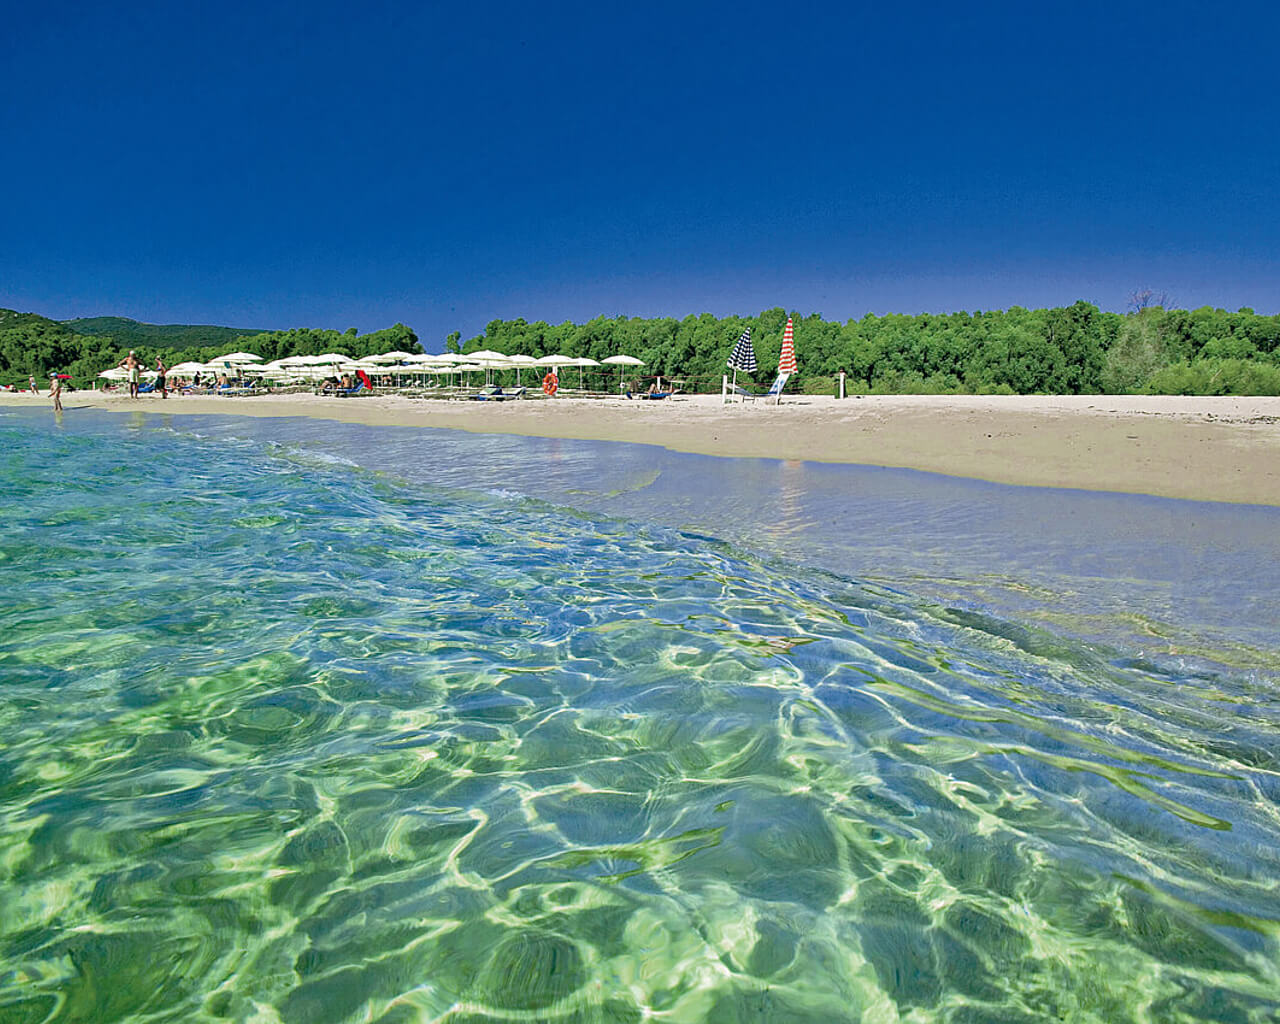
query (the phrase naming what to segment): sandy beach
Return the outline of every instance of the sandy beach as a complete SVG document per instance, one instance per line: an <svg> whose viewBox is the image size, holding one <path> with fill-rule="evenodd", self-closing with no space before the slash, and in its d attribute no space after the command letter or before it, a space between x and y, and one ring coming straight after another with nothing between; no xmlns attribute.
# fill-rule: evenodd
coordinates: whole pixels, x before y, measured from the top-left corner
<svg viewBox="0 0 1280 1024"><path fill-rule="evenodd" d="M498 403L385 396L338 398L301 394L244 398L188 397L130 399L123 394L81 391L64 396L67 417L84 408L165 416L227 414L267 417L308 416L361 424L460 429L465 431L654 444L678 451L728 457L759 457L898 467L1019 485L1079 488L1211 501L1280 505L1280 397L1240 398L1145 396L864 396L838 400L825 396L793 396L780 405L722 403L720 396L681 396L657 402L607 398L528 399ZM0 397L5 406L50 406L48 397L7 393Z"/></svg>

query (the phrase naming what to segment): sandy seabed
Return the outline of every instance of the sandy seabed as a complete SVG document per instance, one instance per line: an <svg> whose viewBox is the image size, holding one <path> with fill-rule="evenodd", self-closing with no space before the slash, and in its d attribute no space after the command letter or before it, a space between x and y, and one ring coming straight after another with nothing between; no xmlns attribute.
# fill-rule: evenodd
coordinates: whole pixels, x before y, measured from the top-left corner
<svg viewBox="0 0 1280 1024"><path fill-rule="evenodd" d="M760 457L907 468L1010 484L1075 488L1226 502L1280 506L1280 397L1062 396L864 396L839 400L826 396L788 396L782 404L724 402L719 395L676 396L663 401L562 397L486 402L382 396L339 398L304 394L224 398L210 396L130 399L125 393L80 392L64 395L65 417L85 408L167 415L307 416L359 424L458 429L475 432L654 444L678 451L728 457ZM51 405L48 397L6 392L0 402L9 406Z"/></svg>

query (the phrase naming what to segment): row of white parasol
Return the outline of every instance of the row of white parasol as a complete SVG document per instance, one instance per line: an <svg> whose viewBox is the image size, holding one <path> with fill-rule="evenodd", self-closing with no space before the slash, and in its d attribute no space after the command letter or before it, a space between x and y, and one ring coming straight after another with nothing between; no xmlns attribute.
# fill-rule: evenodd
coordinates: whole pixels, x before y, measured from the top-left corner
<svg viewBox="0 0 1280 1024"><path fill-rule="evenodd" d="M586 357L574 357L558 354L537 358L525 355L507 355L489 349L464 354L448 353L436 355L395 351L357 359L342 353L287 357L270 362L263 362L262 357L252 353L236 352L215 358L207 363L183 362L167 369L170 375L225 374L260 376L267 379L290 380L317 379L337 372L350 373L359 370L407 376L419 374L460 374L484 371L487 383L493 370L515 369L517 373L526 368L545 367L553 369L575 366L580 370L579 387L583 385L583 369L605 365L644 366L644 361L628 355L611 356L599 361ZM98 374L102 378L123 379L127 371L115 368ZM147 371L146 376L155 377L155 371Z"/></svg>

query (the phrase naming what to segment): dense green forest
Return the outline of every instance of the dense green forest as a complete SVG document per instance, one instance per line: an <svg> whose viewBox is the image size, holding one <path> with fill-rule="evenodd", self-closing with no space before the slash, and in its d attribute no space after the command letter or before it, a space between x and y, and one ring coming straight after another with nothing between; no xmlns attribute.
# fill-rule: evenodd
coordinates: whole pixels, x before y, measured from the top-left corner
<svg viewBox="0 0 1280 1024"><path fill-rule="evenodd" d="M792 383L797 390L829 391L836 373L845 372L851 393L1083 393L1280 394L1280 316L1261 316L1250 310L1144 308L1121 315L1079 301L1070 307L941 314L872 314L842 323L793 313L799 371ZM0 309L0 383L23 383L28 373L68 372L82 386L133 348L150 361L160 354L170 364L189 359L204 361L237 347L267 358L338 351L358 357L394 349L418 351L417 336L404 324L367 334L310 329L240 334L231 328L144 325L115 317L61 322ZM494 320L483 333L464 342L458 332L425 348L429 351L494 349L509 354L587 356L598 360L620 353L644 360L643 374L675 377L691 389L717 390L728 353L745 327L752 327L760 383L773 379L787 313L779 307L750 317L689 316L682 318L598 317L583 324Z"/></svg>
<svg viewBox="0 0 1280 1024"><path fill-rule="evenodd" d="M1234 313L1208 307L1191 311L1152 307L1126 314L1103 312L1091 304L1079 302L1069 307L1033 310L1019 308L981 313L867 315L844 323L794 315L799 389L829 392L835 374L844 371L851 393L1065 393L1280 394L1280 316L1260 316L1246 308ZM750 325L759 366L756 378L763 382L775 376L787 312L778 307L751 317L688 316L683 319L596 318L582 325L492 321L483 334L461 345L462 352L485 348L537 356L555 352L598 359L621 352L645 360L647 373L660 373L717 391L728 354L742 331Z"/></svg>

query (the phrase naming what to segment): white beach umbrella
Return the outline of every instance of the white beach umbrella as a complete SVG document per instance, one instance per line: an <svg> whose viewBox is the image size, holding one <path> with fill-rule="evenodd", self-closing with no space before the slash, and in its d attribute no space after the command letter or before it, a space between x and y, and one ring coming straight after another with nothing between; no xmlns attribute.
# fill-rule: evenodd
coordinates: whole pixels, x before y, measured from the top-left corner
<svg viewBox="0 0 1280 1024"><path fill-rule="evenodd" d="M600 362L588 357L576 357L569 363L564 365L576 365L580 371L580 390L584 388L583 379L583 368L588 366L597 367L601 365Z"/></svg>
<svg viewBox="0 0 1280 1024"><path fill-rule="evenodd" d="M619 386L621 392L624 373L623 367L631 366L633 367L646 365L643 361L630 355L621 354L605 358L602 362L605 365L615 365L620 368L619 379Z"/></svg>
<svg viewBox="0 0 1280 1024"><path fill-rule="evenodd" d="M235 352L217 357L217 361L221 362L242 363L262 362L263 357L252 353L244 352Z"/></svg>
<svg viewBox="0 0 1280 1024"><path fill-rule="evenodd" d="M332 353L327 353L312 357L316 365L328 365L339 364L351 361L353 357L346 354Z"/></svg>
<svg viewBox="0 0 1280 1024"><path fill-rule="evenodd" d="M170 367L168 372L171 374L189 374L197 372L203 372L208 368L202 363L191 361L185 361Z"/></svg>
<svg viewBox="0 0 1280 1024"><path fill-rule="evenodd" d="M529 367L537 365L537 359L531 356L522 354L514 354L507 357L511 365L515 367L517 371L517 382L521 384L521 372L524 367Z"/></svg>
<svg viewBox="0 0 1280 1024"><path fill-rule="evenodd" d="M378 363L395 363L411 359L416 354L397 350L373 356L367 357L370 361Z"/></svg>
<svg viewBox="0 0 1280 1024"><path fill-rule="evenodd" d="M469 374L476 371L484 372L486 367L478 363L468 362L456 364L453 367L454 372Z"/></svg>
<svg viewBox="0 0 1280 1024"><path fill-rule="evenodd" d="M115 367L101 372L96 376L109 380L126 380L128 377L128 371L119 367Z"/></svg>
<svg viewBox="0 0 1280 1024"><path fill-rule="evenodd" d="M490 385L492 381L491 371L495 369L505 369L510 368L514 365L508 356L494 352L483 351L469 354L468 359L471 364L484 367L486 374L486 385Z"/></svg>

